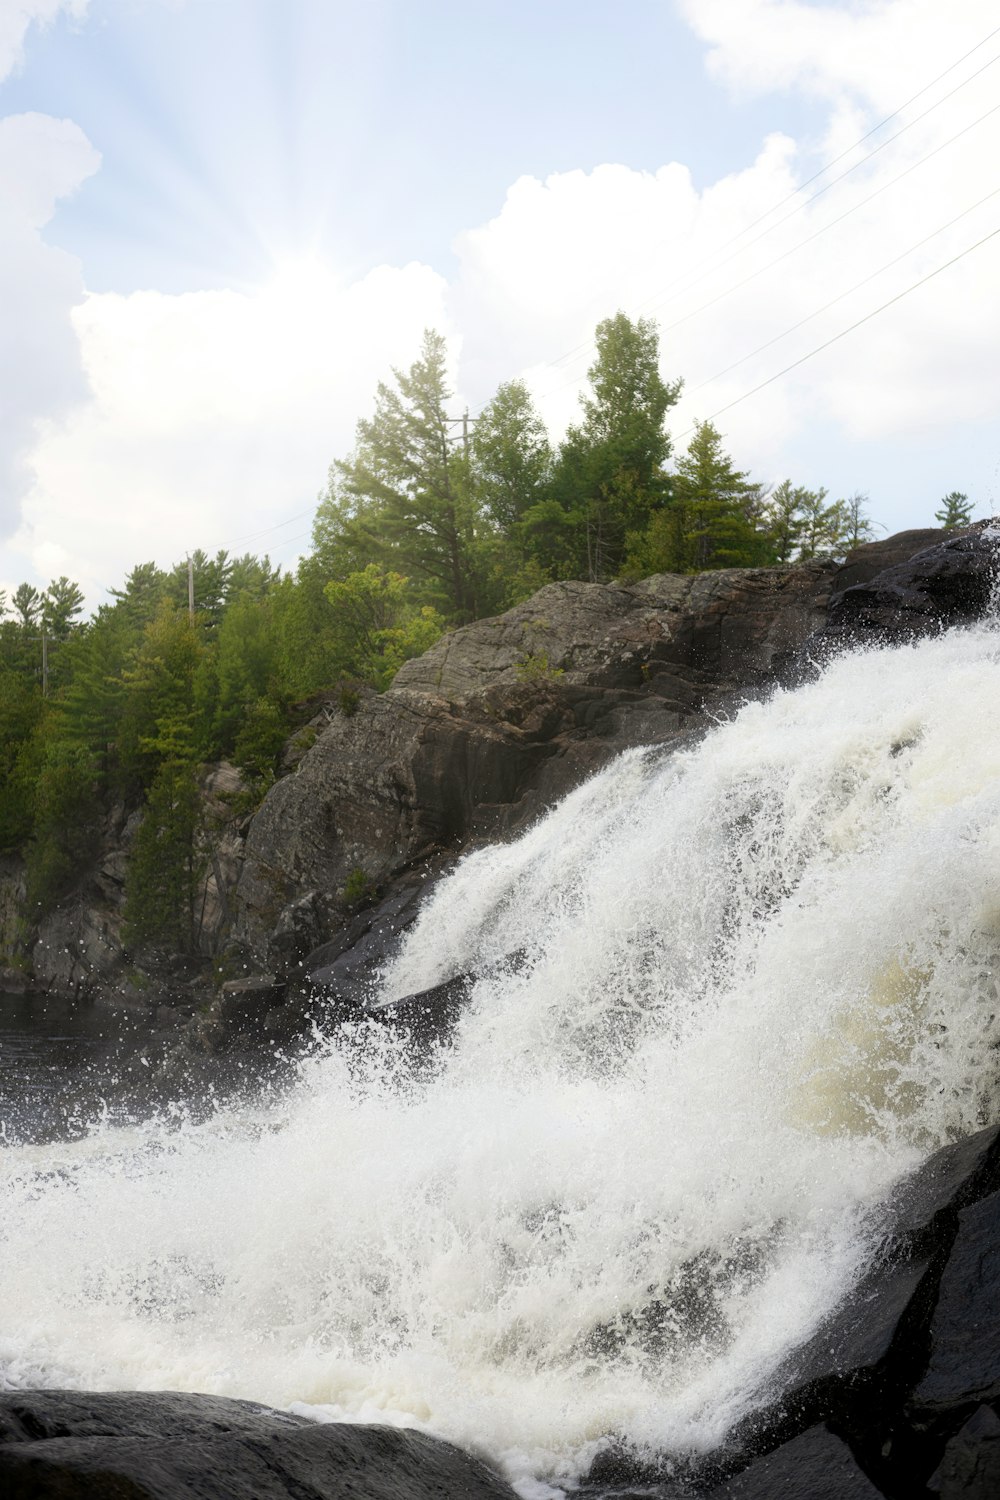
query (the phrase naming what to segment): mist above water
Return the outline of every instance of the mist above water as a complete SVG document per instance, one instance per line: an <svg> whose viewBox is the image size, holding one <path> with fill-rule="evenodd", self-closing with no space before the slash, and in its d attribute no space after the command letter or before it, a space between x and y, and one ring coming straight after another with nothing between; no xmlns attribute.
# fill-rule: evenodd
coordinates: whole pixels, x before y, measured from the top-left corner
<svg viewBox="0 0 1000 1500"><path fill-rule="evenodd" d="M520 841L470 855L436 891L383 982L386 999L424 988L463 970L482 973L451 1043L427 1064L381 1024L342 1029L320 1040L291 1093L193 1125L181 1113L136 1127L100 1127L75 1143L10 1146L0 1154L0 1384L194 1389L307 1406L315 1415L414 1422L493 1458L531 1493L582 1471L610 1433L651 1451L707 1449L770 1391L781 1356L810 1333L861 1272L891 1185L931 1150L995 1117L1000 959L1000 636L987 625L906 647L844 657L812 684L748 707L689 750L629 753L568 798Z"/></svg>

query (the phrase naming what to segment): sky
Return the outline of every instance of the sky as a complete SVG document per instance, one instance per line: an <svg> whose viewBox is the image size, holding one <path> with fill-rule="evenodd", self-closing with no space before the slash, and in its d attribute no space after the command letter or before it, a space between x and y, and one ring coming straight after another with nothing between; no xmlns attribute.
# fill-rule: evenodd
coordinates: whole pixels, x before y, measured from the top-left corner
<svg viewBox="0 0 1000 1500"><path fill-rule="evenodd" d="M714 419L735 462L758 480L827 487L832 498L863 492L881 534L929 524L947 491L967 492L979 517L1000 511L1000 13L986 0L520 0L0 0L0 589L69 575L95 608L138 562L176 563L194 549L259 552L288 567L303 550L331 460L350 454L357 420L372 412L376 383L415 360L424 327L448 337L454 413L479 411L504 379L524 378L556 438L579 411L598 321L619 311L658 320L663 374L686 382L669 422L679 452L697 420Z"/></svg>

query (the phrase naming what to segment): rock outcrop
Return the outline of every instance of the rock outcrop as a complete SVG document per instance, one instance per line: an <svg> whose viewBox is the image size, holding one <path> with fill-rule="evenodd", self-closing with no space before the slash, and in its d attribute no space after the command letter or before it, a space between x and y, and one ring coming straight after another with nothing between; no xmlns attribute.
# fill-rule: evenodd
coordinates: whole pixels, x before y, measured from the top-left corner
<svg viewBox="0 0 1000 1500"><path fill-rule="evenodd" d="M133 964L122 943L122 906L127 852L139 815L120 806L109 811L97 861L75 892L32 931L23 914L23 876L15 867L0 870L0 951L40 988L70 995L101 994L140 1009L178 997L182 1005L205 1001L212 964L237 986L263 975L270 1006L259 995L230 997L228 1021L219 1007L202 1030L210 1047L245 1038L251 1010L271 1030L295 1025L280 1014L281 986L332 964L372 967L390 948L423 884L466 848L515 833L621 751L636 744L668 744L702 729L731 705L801 671L802 649L814 660L861 637L891 639L981 615L993 586L995 544L985 523L957 532L913 531L859 548L841 565L825 560L787 567L657 576L632 584L553 583L505 614L451 632L425 655L404 665L387 693L363 692L340 707L333 698L289 744L283 774L249 823L233 810L241 790L237 771L225 765L207 769L202 793L212 835L198 906L198 955L187 967Z"/></svg>
<svg viewBox="0 0 1000 1500"><path fill-rule="evenodd" d="M514 1491L477 1459L422 1433L390 1427L315 1423L248 1402L170 1392L93 1394L59 1390L0 1394L0 1488L7 1500L241 1500L343 1500L437 1500L443 1496L464 1496L471 1500L513 1500Z"/></svg>
<svg viewBox="0 0 1000 1500"><path fill-rule="evenodd" d="M887 1207L881 1237L867 1275L807 1344L793 1353L776 1379L777 1396L733 1435L726 1450L694 1461L677 1458L652 1463L612 1445L598 1457L583 1494L597 1499L632 1492L639 1485L662 1486L653 1493L731 1500L854 1500L995 1500L1000 1488L1000 1127L992 1127L936 1153L901 1187Z"/></svg>
<svg viewBox="0 0 1000 1500"><path fill-rule="evenodd" d="M249 967L292 976L322 966L309 952L337 941L352 919L352 892L391 892L406 873L435 870L462 848L516 832L622 750L637 744L667 744L708 724L730 704L797 673L803 646L820 656L867 632L886 638L980 616L990 596L995 545L980 525L959 533L916 531L861 547L841 566L824 561L783 568L727 570L691 576L658 575L634 584L553 583L513 610L448 634L424 656L404 664L387 693L364 695L351 716L336 713L292 774L274 786L249 828L242 871L233 898L232 939Z"/></svg>

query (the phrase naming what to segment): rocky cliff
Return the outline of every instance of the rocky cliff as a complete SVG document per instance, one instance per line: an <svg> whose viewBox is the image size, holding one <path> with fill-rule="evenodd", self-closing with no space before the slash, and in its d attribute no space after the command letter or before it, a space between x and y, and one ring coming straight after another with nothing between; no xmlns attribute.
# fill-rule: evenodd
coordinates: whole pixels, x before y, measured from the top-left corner
<svg viewBox="0 0 1000 1500"><path fill-rule="evenodd" d="M265 976L255 1014L263 1015L289 977L298 980L347 952L382 922L375 901L388 902L390 934L424 880L467 846L514 833L623 749L641 743L668 744L713 722L731 703L808 668L805 644L814 655L858 638L892 638L982 614L991 589L993 545L986 522L961 532L911 531L860 548L840 565L825 560L787 567L657 576L632 584L554 583L506 614L453 631L422 657L405 664L387 693L363 693L356 705L326 704L311 728L312 747L291 746L289 766L247 826L227 812L227 796L239 787L232 767L209 768L202 793L216 830L206 867L199 916L200 963L167 973L151 988L121 942L122 877L135 821L120 808L110 813L100 858L73 896L40 924L23 948L36 984L64 992L114 992L141 1006L167 995L189 1001L207 993L213 966L229 976L231 1011L245 1004L247 980ZM17 869L1 873L3 922L16 924Z"/></svg>
<svg viewBox="0 0 1000 1500"><path fill-rule="evenodd" d="M692 576L658 575L635 584L554 583L499 618L483 620L447 635L423 657L403 665L388 693L364 697L351 717L338 712L297 767L271 791L248 831L242 870L233 897L233 938L251 967L288 974L345 926L355 893L383 892L410 871L435 867L464 846L515 832L621 751L636 744L668 743L711 723L731 700L760 692L795 669L799 650L820 632L832 644L862 632L897 634L980 613L985 604L981 527L960 535L915 530L859 549L841 566L825 561L784 568L727 570ZM877 578L890 579L880 595L868 592ZM944 580L962 578L965 592Z"/></svg>

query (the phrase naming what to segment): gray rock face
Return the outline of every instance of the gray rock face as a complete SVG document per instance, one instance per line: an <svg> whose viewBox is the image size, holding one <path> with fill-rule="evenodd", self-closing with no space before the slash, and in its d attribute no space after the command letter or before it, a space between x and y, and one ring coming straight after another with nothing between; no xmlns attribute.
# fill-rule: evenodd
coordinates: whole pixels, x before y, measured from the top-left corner
<svg viewBox="0 0 1000 1500"><path fill-rule="evenodd" d="M506 614L452 631L423 656L403 665L388 693L364 695L353 715L334 713L294 772L275 785L249 828L242 872L233 897L232 937L251 963L281 973L295 973L310 950L329 942L351 917L347 894L356 883L383 890L407 870L445 859L465 846L516 832L625 748L640 744L666 744L699 727L732 696L754 694L792 671L797 651L822 633L829 650L865 631L909 634L915 620L974 618L983 608L983 582L993 565L993 549L977 527L961 533L911 532L857 549L843 566L822 561L791 567L656 576L633 584L552 583Z"/></svg>
<svg viewBox="0 0 1000 1500"><path fill-rule="evenodd" d="M436 1500L443 1496L466 1496L470 1500L512 1500L514 1491L476 1459L421 1433L385 1427L313 1423L248 1402L167 1392L92 1394L56 1391L27 1391L0 1396L0 1488L7 1500L264 1500L347 1500Z"/></svg>
<svg viewBox="0 0 1000 1500"><path fill-rule="evenodd" d="M832 564L793 568L729 571L688 577L661 575L629 587L568 582L550 585L506 615L454 631L422 658L405 664L388 693L366 695L352 717L337 714L291 775L272 789L249 829L243 870L235 897L234 937L263 967L288 969L345 923L344 891L353 877L382 887L403 871L477 840L516 830L630 744L667 742L692 724L701 709L736 689L767 678L822 621L837 572Z"/></svg>

